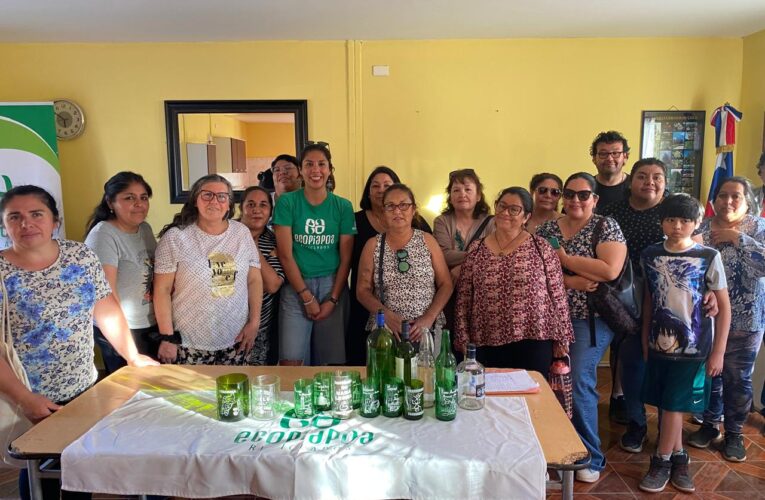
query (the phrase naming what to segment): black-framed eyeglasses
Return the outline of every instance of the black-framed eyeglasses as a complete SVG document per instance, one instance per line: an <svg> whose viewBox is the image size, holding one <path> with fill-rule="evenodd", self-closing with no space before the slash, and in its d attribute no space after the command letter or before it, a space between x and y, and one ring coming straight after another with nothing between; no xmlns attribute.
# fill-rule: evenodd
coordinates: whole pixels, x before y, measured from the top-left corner
<svg viewBox="0 0 765 500"><path fill-rule="evenodd" d="M538 186L535 191L539 194L543 195L547 194L549 192L551 196L556 197L556 198L561 196L562 192L562 190L557 188L551 188L544 186Z"/></svg>
<svg viewBox="0 0 765 500"><path fill-rule="evenodd" d="M310 141L310 140L305 142L305 146L317 146L325 148L329 150L330 146L328 142L322 141Z"/></svg>
<svg viewBox="0 0 765 500"><path fill-rule="evenodd" d="M218 192L216 193L211 191L205 190L201 190L199 195L202 200L206 202L210 202L215 198L218 202L222 203L226 203L230 200L230 196L228 192Z"/></svg>
<svg viewBox="0 0 765 500"><path fill-rule="evenodd" d="M586 190L576 191L568 189L564 189L562 193L564 199L573 200L575 196L579 201L583 202L589 200L594 193L590 190Z"/></svg>
<svg viewBox="0 0 765 500"><path fill-rule="evenodd" d="M625 151L617 151L609 152L605 151L601 151L596 153L596 156L600 159L607 159L609 156L614 159L618 159L619 157L625 153Z"/></svg>
<svg viewBox="0 0 765 500"><path fill-rule="evenodd" d="M396 252L397 264L397 268L400 273L407 273L410 269L410 264L408 260L409 255L407 249L401 249Z"/></svg>
<svg viewBox="0 0 765 500"><path fill-rule="evenodd" d="M522 206L505 204L505 203L500 201L496 203L495 209L496 215L498 215L506 211L512 216L516 216L522 213L524 209Z"/></svg>
<svg viewBox="0 0 765 500"><path fill-rule="evenodd" d="M398 208L401 212L407 212L414 204L410 202L402 202L398 204L389 203L383 204L383 209L388 212L392 212Z"/></svg>

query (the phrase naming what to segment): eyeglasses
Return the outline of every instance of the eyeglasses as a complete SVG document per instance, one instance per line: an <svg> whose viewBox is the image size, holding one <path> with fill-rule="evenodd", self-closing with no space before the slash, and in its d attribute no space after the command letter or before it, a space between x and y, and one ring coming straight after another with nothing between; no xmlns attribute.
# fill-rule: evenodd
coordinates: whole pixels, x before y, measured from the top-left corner
<svg viewBox="0 0 765 500"><path fill-rule="evenodd" d="M305 146L317 146L328 149L329 151L329 146L330 146L328 142L320 141L310 141L310 140L305 142Z"/></svg>
<svg viewBox="0 0 765 500"><path fill-rule="evenodd" d="M397 264L398 271L403 274L409 271L410 265L407 259L409 257L407 249L401 249L396 252Z"/></svg>
<svg viewBox="0 0 765 500"><path fill-rule="evenodd" d="M230 197L228 192L220 192L216 193L211 191L205 190L201 190L199 196L203 201L208 202L212 201L215 197L219 203L227 203Z"/></svg>
<svg viewBox="0 0 765 500"><path fill-rule="evenodd" d="M495 211L497 215L498 215L508 210L509 215L514 216L521 214L524 210L522 206L514 205L508 205L500 201L496 203L495 207Z"/></svg>
<svg viewBox="0 0 765 500"><path fill-rule="evenodd" d="M596 156L600 159L607 159L609 156L614 159L618 159L623 153L624 155L624 151L615 151L611 152L601 151L596 153Z"/></svg>
<svg viewBox="0 0 765 500"><path fill-rule="evenodd" d="M477 175L474 170L475 169L470 168L466 168L464 169L460 169L449 172L449 178L451 179L455 177L471 176L476 177L477 177Z"/></svg>
<svg viewBox="0 0 765 500"><path fill-rule="evenodd" d="M541 195L545 195L549 192L551 196L556 197L556 198L561 196L562 191L560 189L556 188L550 188L543 186L541 186L536 188L536 192Z"/></svg>
<svg viewBox="0 0 765 500"><path fill-rule="evenodd" d="M575 196L578 200L583 202L589 200L592 195L594 194L591 190L587 190L575 191L568 189L564 189L562 193L564 199L569 200L573 200Z"/></svg>
<svg viewBox="0 0 765 500"><path fill-rule="evenodd" d="M413 206L413 203L409 202L402 202L398 204L388 203L383 205L384 210L388 212L392 212L398 208L401 212L405 212L409 210L409 208Z"/></svg>

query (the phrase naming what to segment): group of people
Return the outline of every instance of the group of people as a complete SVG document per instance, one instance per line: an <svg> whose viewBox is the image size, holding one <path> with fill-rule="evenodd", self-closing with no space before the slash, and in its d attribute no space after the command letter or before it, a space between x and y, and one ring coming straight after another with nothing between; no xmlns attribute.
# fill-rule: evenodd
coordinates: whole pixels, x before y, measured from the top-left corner
<svg viewBox="0 0 765 500"><path fill-rule="evenodd" d="M0 253L0 271L7 292L14 345L29 376L28 390L0 360L0 390L18 403L32 422L42 419L95 383L94 342L100 346L107 373L127 364L139 366L157 363L200 364L365 365L365 342L379 308L396 337L403 321L408 321L413 342L439 328L453 329L453 349L460 354L470 342L478 346L478 360L487 366L521 368L547 373L553 359L570 356L573 384L573 424L591 455L589 467L576 472L578 480L594 482L606 465L598 434L597 365L610 345L614 375L614 405L623 400L627 428L620 444L625 451L640 452L646 439L645 402L662 408L660 441L641 489L659 492L669 480L684 491L693 491L681 438L682 412L703 412L703 425L688 443L704 447L721 435L717 427L725 414L725 459L745 459L741 430L753 397L751 373L765 328L765 220L749 181L738 176L725 180L714 195L715 216L702 222L699 201L666 191L667 166L656 158L639 159L627 175L628 141L616 131L597 135L590 150L598 174L574 173L564 181L550 172L533 175L529 187L506 187L491 201L473 168L449 173L446 208L431 226L419 215L414 192L388 166L375 167L365 183L358 211L331 190L334 167L328 143L308 142L298 158L281 154L272 163L273 190L257 185L244 191L237 211L231 184L221 175L207 175L195 181L180 212L159 232L159 242L146 221L152 189L139 173L119 172L105 183L103 196L90 219L84 244L54 238L59 220L54 198L37 186L19 186L8 191L0 202L0 216L13 246ZM641 277L646 289L642 336L613 331L592 308L587 294L620 276L626 260ZM707 398L705 374L713 377L711 397Z"/></svg>

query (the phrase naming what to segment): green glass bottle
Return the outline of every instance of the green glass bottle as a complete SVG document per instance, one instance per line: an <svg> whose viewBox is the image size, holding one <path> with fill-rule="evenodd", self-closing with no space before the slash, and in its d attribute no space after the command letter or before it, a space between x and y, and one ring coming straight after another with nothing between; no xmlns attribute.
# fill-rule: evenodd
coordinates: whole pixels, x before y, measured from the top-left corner
<svg viewBox="0 0 765 500"><path fill-rule="evenodd" d="M409 339L410 326L408 321L402 321L401 340L397 346L395 358L396 377L402 379L405 386L409 386L412 378L416 378L416 370L417 366L415 358L416 354L415 350Z"/></svg>
<svg viewBox="0 0 765 500"><path fill-rule="evenodd" d="M435 399L436 407L436 418L440 420L447 421L454 420L457 412L457 388L456 371L457 365L456 360L450 349L450 339L449 330L445 329L442 332L441 349L436 361L436 395Z"/></svg>
<svg viewBox="0 0 765 500"><path fill-rule="evenodd" d="M381 308L377 313L376 322L377 326L369 335L367 341L367 377L376 379L379 383L380 395L381 399L383 394L384 384L387 379L395 376L395 369L394 348L395 342L392 332L385 325L384 311Z"/></svg>

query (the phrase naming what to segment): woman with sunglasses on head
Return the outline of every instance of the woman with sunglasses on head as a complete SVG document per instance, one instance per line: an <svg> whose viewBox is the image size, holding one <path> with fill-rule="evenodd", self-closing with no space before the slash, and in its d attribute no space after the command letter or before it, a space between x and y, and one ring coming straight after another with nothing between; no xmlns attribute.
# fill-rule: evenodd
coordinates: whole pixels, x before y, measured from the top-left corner
<svg viewBox="0 0 765 500"><path fill-rule="evenodd" d="M280 365L329 365L346 363L344 327L347 319L347 284L354 238L356 231L351 202L328 191L327 183L334 169L328 144L321 142L311 142L302 149L300 159L303 188L282 195L277 202L273 218L279 257L288 281L282 288L279 309L279 335Z"/></svg>
<svg viewBox="0 0 765 500"><path fill-rule="evenodd" d="M79 242L53 238L60 222L56 201L45 189L30 185L21 185L8 190L0 201L1 224L12 245L0 252L0 276L7 292L8 308L7 313L12 343L29 381L30 389L18 379L4 358L0 358L0 393L16 405L31 422L38 423L95 384L98 374L94 362L93 323L97 325L122 358L131 366L157 365L156 361L139 354L119 303L111 291L98 258L90 248ZM59 498L59 479L43 479L44 498ZM19 477L19 490L23 498L30 498L27 470L23 469ZM89 498L91 494L62 492L61 498Z"/></svg>
<svg viewBox="0 0 765 500"><path fill-rule="evenodd" d="M151 339L150 334L156 331L156 322L152 300L154 257L156 242L151 226L145 221L149 208L149 200L152 195L151 188L141 175L131 172L119 172L105 183L101 202L95 209L88 223L85 242L98 256L108 282L124 312L139 352L157 359L158 342ZM97 326L94 326L94 338L101 351L106 373L110 374L127 363L119 356Z"/></svg>
<svg viewBox="0 0 765 500"><path fill-rule="evenodd" d="M568 345L574 339L561 266L555 251L543 237L531 235L524 227L532 213L532 198L528 191L520 187L509 187L500 193L495 203L495 229L490 235L471 244L458 281L455 314L455 349L464 353L469 342L478 345L477 355L480 362L489 367L520 368L547 373L553 356L562 357L568 353Z"/></svg>
<svg viewBox="0 0 765 500"><path fill-rule="evenodd" d="M386 189L383 199L385 232L367 241L361 256L357 295L358 300L369 312L367 331L371 331L375 326L375 314L380 309L384 309L386 324L398 339L400 334L402 321L410 322L410 339L417 343L424 332L434 327L442 328L446 323L442 310L451 295L453 288L447 265L440 247L433 236L413 227L413 220L418 217L414 195L408 187L402 184L394 184Z"/></svg>
<svg viewBox="0 0 765 500"><path fill-rule="evenodd" d="M556 220L562 216L558 210L562 192L563 182L557 175L550 173L540 173L533 176L530 182L530 188L533 199L533 211L526 224L526 228L529 232L533 233L539 225L550 220Z"/></svg>
<svg viewBox="0 0 765 500"><path fill-rule="evenodd" d="M232 218L234 213L233 191L230 182L220 175L211 174L198 179L192 186L188 199L171 223L162 229L156 253L154 292L155 310L160 336L159 359L164 363L234 365L242 365L253 346L259 327L263 288L258 251L248 228Z"/></svg>
<svg viewBox="0 0 765 500"><path fill-rule="evenodd" d="M261 274L263 282L263 296L261 310L259 330L252 350L247 359L247 364L252 365L277 364L278 356L278 333L275 329L276 301L277 295L284 281L284 273L277 255L275 234L267 227L273 211L273 203L271 195L265 188L258 186L250 186L243 192L240 207L240 221L249 229L253 239L256 242L261 266Z"/></svg>
<svg viewBox="0 0 765 500"><path fill-rule="evenodd" d="M755 201L750 182L745 177L733 176L722 181L713 197L715 214L701 223L694 240L719 250L725 270L732 312L731 326L726 345L722 374L712 379L711 397L700 429L689 436L688 443L694 447L705 448L720 437L719 425L724 414L724 443L721 454L727 461L740 462L747 459L742 430L753 402L752 373L755 361L762 342L765 329L765 219L758 216L759 208Z"/></svg>
<svg viewBox="0 0 765 500"><path fill-rule="evenodd" d="M563 193L563 205L566 215L555 221L548 221L537 228L537 234L546 238L556 247L561 264L565 271L564 280L567 289L575 340L570 349L573 384L573 423L582 440L590 453L591 462L588 468L577 471L576 478L584 482L596 482L605 465L605 458L601 449L598 433L598 417L597 366L614 335L605 322L598 317L590 318L590 311L587 304L587 293L595 290L600 282L612 281L619 276L628 255L624 237L616 221L593 213L599 197L594 192L596 181L590 173L580 172L572 175L565 181ZM600 233L595 241L595 230L599 225Z"/></svg>
<svg viewBox="0 0 765 500"><path fill-rule="evenodd" d="M383 194L388 187L401 182L394 170L386 166L378 166L370 174L365 184L360 203L361 209L354 214L356 223L357 233L354 242L351 269L350 292L350 314L346 342L347 364L351 366L362 366L366 364L366 326L368 319L368 312L358 301L356 294L360 261L362 251L368 240L381 233L385 232L385 213L383 207ZM431 228L423 218L413 218L412 223L413 227L432 234Z"/></svg>

